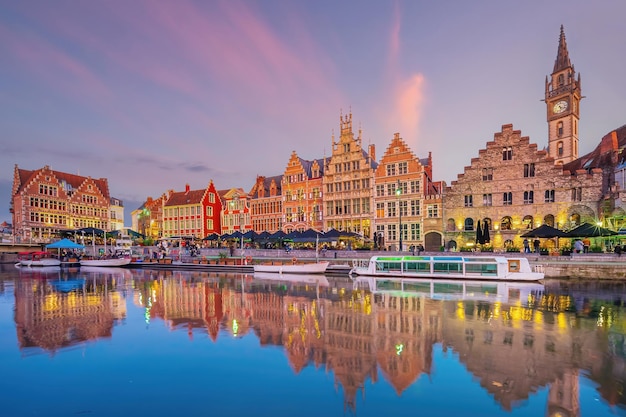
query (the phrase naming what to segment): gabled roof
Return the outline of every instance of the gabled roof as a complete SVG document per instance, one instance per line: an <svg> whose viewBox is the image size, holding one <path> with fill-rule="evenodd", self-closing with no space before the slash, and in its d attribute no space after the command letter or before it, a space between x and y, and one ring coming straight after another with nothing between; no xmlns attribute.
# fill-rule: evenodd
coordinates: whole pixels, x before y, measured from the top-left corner
<svg viewBox="0 0 626 417"><path fill-rule="evenodd" d="M207 189L203 189L201 190L194 190L179 192L175 192L171 194L169 198L164 204L164 206L180 206L184 205L197 204L201 203L203 197Z"/></svg>
<svg viewBox="0 0 626 417"><path fill-rule="evenodd" d="M85 181L91 179L108 202L111 198L109 193L108 182L105 178L96 179L62 172L50 169L47 165L40 169L36 170L30 170L20 169L16 166L15 166L19 180L19 185L13 194L17 194L23 190L30 182L36 176L42 171L47 170L62 184L64 183L70 186L74 190L78 189Z"/></svg>
<svg viewBox="0 0 626 417"><path fill-rule="evenodd" d="M563 169L569 171L573 174L578 170L590 170L594 168L599 168L610 167L626 163L626 152L618 152L626 148L626 125L610 132L602 138L600 142L595 149L587 154L582 156L575 160L563 165ZM619 153L617 161L613 161L615 151Z"/></svg>
<svg viewBox="0 0 626 417"><path fill-rule="evenodd" d="M316 161L320 169L320 177L324 175L324 160L322 157L321 159L307 160L304 159L299 157L299 161L303 168L306 174L309 179L313 178L312 169L313 166Z"/></svg>

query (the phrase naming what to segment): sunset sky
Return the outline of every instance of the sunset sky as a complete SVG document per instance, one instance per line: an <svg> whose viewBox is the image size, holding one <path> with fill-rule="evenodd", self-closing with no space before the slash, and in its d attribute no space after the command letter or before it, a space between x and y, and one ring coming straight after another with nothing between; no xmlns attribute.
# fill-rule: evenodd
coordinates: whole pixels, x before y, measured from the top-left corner
<svg viewBox="0 0 626 417"><path fill-rule="evenodd" d="M362 128L365 147L375 143L378 160L397 131L420 159L432 152L435 180L453 181L503 125L511 123L541 149L547 145L546 107L543 102L545 77L552 72L561 28L563 24L571 60L582 79L580 155L590 152L606 133L626 123L626 28L626 0L517 1L493 0L469 1L373 1L287 0L239 1L183 0L64 1L0 0L0 130L0 221L11 221L9 206L14 165L31 170L48 165L55 170L109 180L111 194L125 201L126 217L149 196L157 197L167 190L204 189L212 178L218 189L239 187L250 190L257 175L282 175L292 151L307 160L331 155L332 135L338 136L340 114L352 112L355 134Z"/></svg>

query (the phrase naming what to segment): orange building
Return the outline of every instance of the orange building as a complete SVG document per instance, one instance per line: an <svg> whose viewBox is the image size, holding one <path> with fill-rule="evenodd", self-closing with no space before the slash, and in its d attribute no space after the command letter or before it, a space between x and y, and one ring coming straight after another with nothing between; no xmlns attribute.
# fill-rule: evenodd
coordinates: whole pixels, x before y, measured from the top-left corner
<svg viewBox="0 0 626 417"><path fill-rule="evenodd" d="M173 190L169 190L168 194L164 194L156 199L149 197L146 200L140 207L131 213L132 223L132 229L135 230L149 238L157 239L163 236L163 203Z"/></svg>
<svg viewBox="0 0 626 417"><path fill-rule="evenodd" d="M322 230L323 226L322 217L322 197L323 159L309 161L301 158L293 151L282 178L284 194L284 222L282 226L284 232L288 233L294 230L303 231L309 229Z"/></svg>
<svg viewBox="0 0 626 417"><path fill-rule="evenodd" d="M105 230L110 230L109 222L110 198L108 182L105 178L95 179L78 175L69 174L53 170L47 165L37 170L28 170L20 169L15 165L10 209L13 219L14 234L17 241L47 241L56 236L63 230L93 227Z"/></svg>
<svg viewBox="0 0 626 417"><path fill-rule="evenodd" d="M248 195L250 201L250 205L252 229L258 233L265 231L272 233L281 230L283 222L283 199L281 186L282 180L282 176L265 177L266 176L257 176L255 184Z"/></svg>
<svg viewBox="0 0 626 417"><path fill-rule="evenodd" d="M163 237L184 236L202 238L213 233L220 233L221 227L221 219L220 215L222 206L218 193L212 181L210 181L207 188L199 190L190 190L190 186L187 184L184 192L171 192L167 198L163 203Z"/></svg>
<svg viewBox="0 0 626 417"><path fill-rule="evenodd" d="M395 133L393 138L375 171L375 218L377 243L384 242L383 246L393 246L398 249L401 241L404 249L424 243L423 238L424 197L430 186L432 167L432 162L430 154L428 158L420 159L416 157L401 137L399 133Z"/></svg>

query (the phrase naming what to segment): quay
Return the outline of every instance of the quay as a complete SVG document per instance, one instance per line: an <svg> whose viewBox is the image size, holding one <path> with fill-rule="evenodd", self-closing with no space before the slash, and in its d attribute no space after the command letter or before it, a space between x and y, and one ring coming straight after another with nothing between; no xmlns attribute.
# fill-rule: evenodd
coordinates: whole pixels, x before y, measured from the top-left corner
<svg viewBox="0 0 626 417"><path fill-rule="evenodd" d="M353 266L351 261L366 259L376 255L411 255L411 252L337 250L320 251L319 255L313 250L293 250L288 253L281 249L235 249L231 257L226 248L202 248L199 256L182 255L178 254L155 260L151 255L157 250L153 247L134 247L135 252L139 251L139 255L133 255L134 261L129 264L128 268L163 269L187 269L217 272L230 272L253 273L253 262L269 262L290 263L296 261L304 261L311 262L317 259L331 262L326 275L347 275ZM515 257L524 256L528 258L531 266L542 265L546 278L573 280L607 280L622 281L626 280L626 253L622 256L612 253L584 253L558 256L520 253L512 253ZM0 264L11 264L17 262L17 252L41 250L42 245L18 245L3 244L0 248ZM432 256L453 254L449 252L426 252L422 254ZM481 253L454 252L460 256L477 256ZM506 257L507 253L498 254Z"/></svg>

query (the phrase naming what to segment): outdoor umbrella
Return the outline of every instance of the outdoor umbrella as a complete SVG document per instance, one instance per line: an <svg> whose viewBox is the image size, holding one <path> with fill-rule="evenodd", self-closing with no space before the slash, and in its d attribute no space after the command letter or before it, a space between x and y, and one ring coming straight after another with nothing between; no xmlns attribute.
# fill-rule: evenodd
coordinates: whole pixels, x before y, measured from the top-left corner
<svg viewBox="0 0 626 417"><path fill-rule="evenodd" d="M480 220L477 221L476 230L476 238L475 240L477 244L482 244L486 243L484 241L482 229L481 222Z"/></svg>
<svg viewBox="0 0 626 417"><path fill-rule="evenodd" d="M483 239L484 243L490 243L490 242L489 223L485 221L483 223Z"/></svg>
<svg viewBox="0 0 626 417"><path fill-rule="evenodd" d="M587 223L584 223L567 232L567 237L575 238L578 237L590 237L613 236L619 233L608 229Z"/></svg>
<svg viewBox="0 0 626 417"><path fill-rule="evenodd" d="M214 233L207 235L203 240L215 241L219 239L220 238L219 234L218 234L214 232Z"/></svg>
<svg viewBox="0 0 626 417"><path fill-rule="evenodd" d="M565 237L569 237L568 233L552 227L546 224L543 224L537 228L529 231L521 235L521 237L544 238Z"/></svg>
<svg viewBox="0 0 626 417"><path fill-rule="evenodd" d="M66 238L60 240L50 244L46 245L47 250L48 249L84 249L84 245L76 243Z"/></svg>

